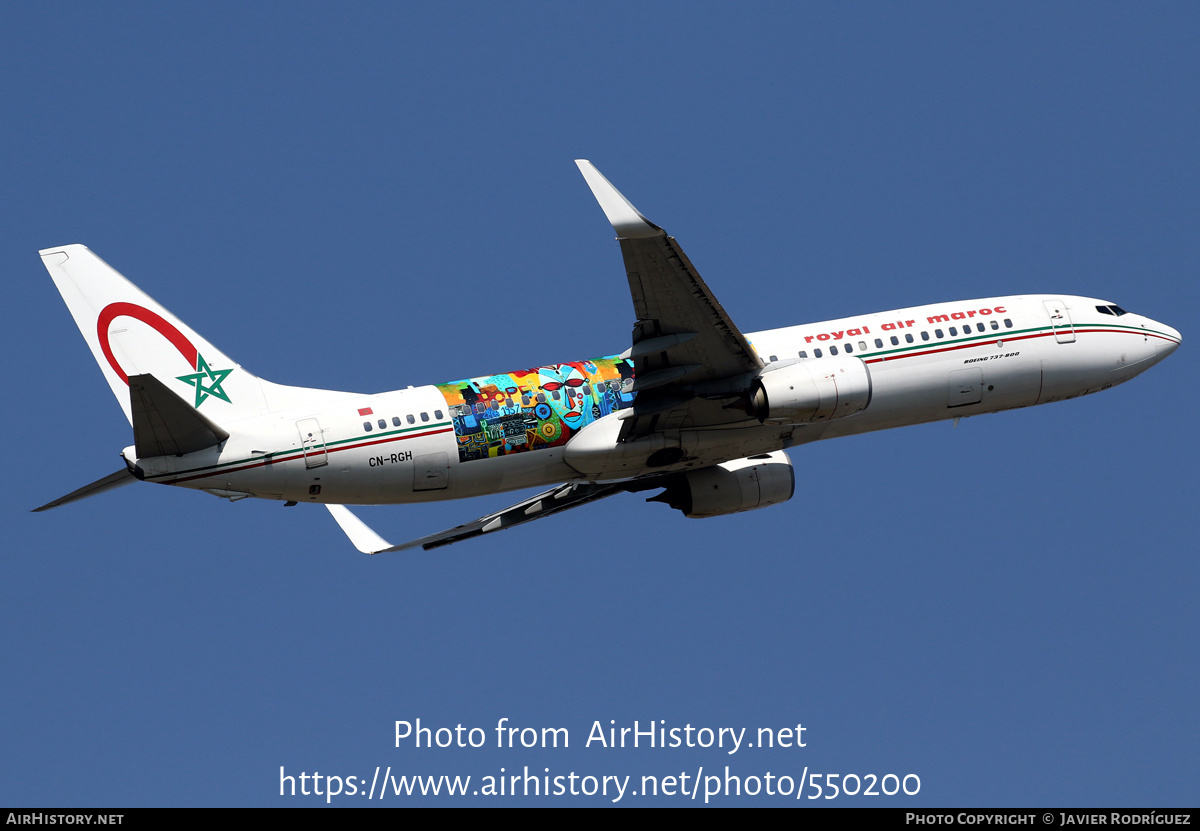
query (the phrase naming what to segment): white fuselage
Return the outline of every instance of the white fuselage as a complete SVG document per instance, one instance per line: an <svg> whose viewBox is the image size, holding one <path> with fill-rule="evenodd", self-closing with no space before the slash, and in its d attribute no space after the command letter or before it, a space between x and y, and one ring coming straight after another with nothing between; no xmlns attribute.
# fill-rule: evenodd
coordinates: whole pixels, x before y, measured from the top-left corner
<svg viewBox="0 0 1200 831"><path fill-rule="evenodd" d="M869 378L869 405L852 416L805 424L760 423L732 410L727 424L691 430L685 421L662 435L684 451L677 464L646 468L644 455L622 456L622 448L608 440L623 412L606 413L563 444L463 461L461 427L441 384L372 395L314 396L318 403L229 423L230 438L219 446L185 456L135 459L132 447L124 454L148 481L206 490L230 498L253 497L300 502L378 504L452 499L582 479L620 479L674 470L694 469L822 439L1053 402L1103 390L1134 377L1172 352L1180 342L1179 332L1135 313L1103 313L1108 301L1061 295L1026 295L936 304L753 333L746 335L767 366L797 361L862 360ZM593 452L572 461L572 443L590 434ZM519 410L522 405L511 393L506 404Z"/></svg>

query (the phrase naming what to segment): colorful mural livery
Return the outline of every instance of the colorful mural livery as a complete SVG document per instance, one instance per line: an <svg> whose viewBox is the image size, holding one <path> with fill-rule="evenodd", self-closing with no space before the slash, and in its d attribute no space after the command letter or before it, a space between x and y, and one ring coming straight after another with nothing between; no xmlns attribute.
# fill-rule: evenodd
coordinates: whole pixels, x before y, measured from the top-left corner
<svg viewBox="0 0 1200 831"><path fill-rule="evenodd" d="M597 419L632 405L635 393L627 391L634 374L633 362L613 356L589 361L567 363L437 385L449 408L458 445L459 460L463 462L564 445L576 432Z"/></svg>

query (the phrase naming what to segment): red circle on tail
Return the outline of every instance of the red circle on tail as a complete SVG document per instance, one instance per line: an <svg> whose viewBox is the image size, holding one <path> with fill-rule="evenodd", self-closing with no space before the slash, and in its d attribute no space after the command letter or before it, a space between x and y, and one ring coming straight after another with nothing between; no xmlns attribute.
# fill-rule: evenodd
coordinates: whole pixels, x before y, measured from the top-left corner
<svg viewBox="0 0 1200 831"><path fill-rule="evenodd" d="M189 363L193 369L197 368L198 350L183 333L159 314L135 304L123 302L108 304L100 313L97 320L97 334L101 349L113 370L124 383L128 384L128 377L115 358L109 342L108 329L110 323L119 316L128 316L141 321L152 327L172 344Z"/></svg>

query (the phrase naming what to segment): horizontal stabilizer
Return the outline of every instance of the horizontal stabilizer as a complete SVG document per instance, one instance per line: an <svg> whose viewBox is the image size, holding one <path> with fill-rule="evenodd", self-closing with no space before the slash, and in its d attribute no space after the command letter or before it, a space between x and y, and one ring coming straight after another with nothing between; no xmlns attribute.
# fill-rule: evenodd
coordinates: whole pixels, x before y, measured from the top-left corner
<svg viewBox="0 0 1200 831"><path fill-rule="evenodd" d="M229 438L229 433L217 425L169 389L152 374L129 376L129 391L136 452L139 458L173 455L183 455L218 445Z"/></svg>
<svg viewBox="0 0 1200 831"><path fill-rule="evenodd" d="M135 477L126 467L116 472L74 491L67 495L37 508L33 509L33 512L40 512L107 491L135 481Z"/></svg>

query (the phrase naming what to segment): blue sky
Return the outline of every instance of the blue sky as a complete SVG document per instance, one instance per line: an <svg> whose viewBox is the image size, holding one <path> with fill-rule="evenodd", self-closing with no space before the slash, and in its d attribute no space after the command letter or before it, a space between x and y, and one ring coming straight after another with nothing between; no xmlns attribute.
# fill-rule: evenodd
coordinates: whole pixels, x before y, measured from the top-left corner
<svg viewBox="0 0 1200 831"><path fill-rule="evenodd" d="M728 768L734 775L918 774L918 796L841 798L820 804L887 806L1194 806L1200 694L1193 339L1198 312L1198 11L1186 4L392 4L120 5L8 4L0 13L2 269L15 300L5 306L5 432L15 443L5 484L0 659L0 805L324 805L318 798L279 798L279 770L370 778L377 765L410 774L497 775L500 769L635 777ZM117 469L131 433L35 251L81 241L254 373L281 383L375 392L617 352L626 347L633 316L617 244L571 159L588 157L650 218L673 233L743 331L947 300L1043 291L1103 297L1179 328L1186 343L1171 359L1128 384L1079 401L810 445L793 452L798 493L783 507L698 521L629 494L503 534L430 553L367 557L356 553L325 511L137 485L41 515L27 510ZM721 728L806 726L804 749L585 749L593 721ZM568 727L569 750L394 748L395 720L430 725ZM415 538L512 502L502 495L470 502L363 509L358 513L389 539ZM797 804L759 795L714 804ZM607 804L584 795L534 804Z"/></svg>

